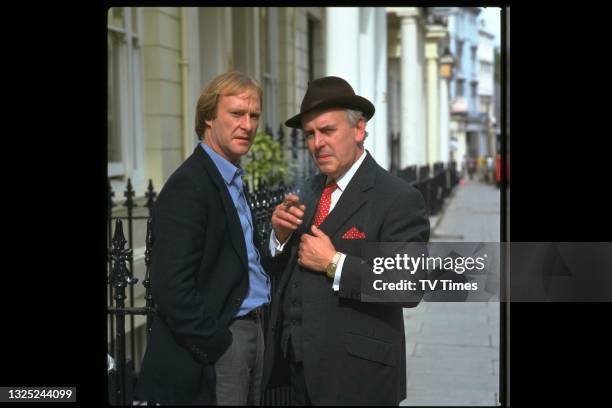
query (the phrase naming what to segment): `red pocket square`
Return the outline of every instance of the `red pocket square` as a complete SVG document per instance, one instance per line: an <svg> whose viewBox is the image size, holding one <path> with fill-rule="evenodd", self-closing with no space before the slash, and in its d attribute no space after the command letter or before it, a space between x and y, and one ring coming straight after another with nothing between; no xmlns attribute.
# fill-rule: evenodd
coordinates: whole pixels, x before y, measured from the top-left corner
<svg viewBox="0 0 612 408"><path fill-rule="evenodd" d="M366 233L360 231L355 227L353 227L345 233L342 237L342 239L362 239L366 237Z"/></svg>

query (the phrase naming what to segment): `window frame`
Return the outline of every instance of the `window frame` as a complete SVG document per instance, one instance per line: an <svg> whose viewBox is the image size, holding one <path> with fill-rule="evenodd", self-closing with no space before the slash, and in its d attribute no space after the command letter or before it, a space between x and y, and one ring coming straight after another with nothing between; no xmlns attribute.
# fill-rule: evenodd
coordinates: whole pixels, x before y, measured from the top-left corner
<svg viewBox="0 0 612 408"><path fill-rule="evenodd" d="M115 63L117 78L111 78L107 70L107 92L114 88L107 97L115 97L111 102L113 106L113 123L106 122L115 126L115 130L118 134L120 154L120 161L107 161L107 173L114 191L124 191L129 178L135 190L144 191L145 183L143 95L144 86L142 37L142 30L143 24L141 8L133 7L123 7L123 28L112 24L111 14L115 8L110 8L107 17L107 36L115 36L114 43L117 47L116 55L110 55L107 48L108 65L106 70L111 69ZM107 141L111 130L107 129ZM114 197L119 202L122 197Z"/></svg>

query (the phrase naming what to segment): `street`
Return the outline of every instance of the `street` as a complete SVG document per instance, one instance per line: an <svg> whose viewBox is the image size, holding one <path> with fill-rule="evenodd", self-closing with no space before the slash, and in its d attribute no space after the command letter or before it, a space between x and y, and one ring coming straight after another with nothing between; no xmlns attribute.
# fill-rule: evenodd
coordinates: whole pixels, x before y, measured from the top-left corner
<svg viewBox="0 0 612 408"><path fill-rule="evenodd" d="M404 310L407 356L407 398L399 404L404 406L449 405L498 405L499 379L499 358L500 302L421 302L417 308ZM465 185L457 185L440 214L431 218L432 227L431 242L498 242L500 234L500 191L495 186L474 180L465 180Z"/></svg>

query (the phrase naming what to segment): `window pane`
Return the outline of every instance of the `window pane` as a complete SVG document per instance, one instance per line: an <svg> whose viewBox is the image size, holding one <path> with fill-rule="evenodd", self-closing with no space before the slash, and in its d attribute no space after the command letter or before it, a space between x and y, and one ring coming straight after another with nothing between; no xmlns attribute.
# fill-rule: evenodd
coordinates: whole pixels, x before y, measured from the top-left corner
<svg viewBox="0 0 612 408"><path fill-rule="evenodd" d="M138 20L138 8L134 7L131 8L132 29L132 33L134 33L134 35L138 35L139 31Z"/></svg>
<svg viewBox="0 0 612 408"><path fill-rule="evenodd" d="M108 78L107 91L107 136L108 162L121 162L121 143L119 131L119 112L118 99L119 79L118 66L119 60L118 55L119 47L117 35L110 32L107 34L108 54L108 59L107 74Z"/></svg>
<svg viewBox="0 0 612 408"><path fill-rule="evenodd" d="M120 7L114 7L109 9L108 20L108 24L112 26L121 28L125 28L124 19L124 9Z"/></svg>

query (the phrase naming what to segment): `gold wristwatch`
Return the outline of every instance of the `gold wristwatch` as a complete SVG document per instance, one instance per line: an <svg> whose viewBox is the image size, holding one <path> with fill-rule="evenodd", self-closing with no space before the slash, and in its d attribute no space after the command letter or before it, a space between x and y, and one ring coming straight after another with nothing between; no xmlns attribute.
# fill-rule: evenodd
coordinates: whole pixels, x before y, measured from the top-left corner
<svg viewBox="0 0 612 408"><path fill-rule="evenodd" d="M343 253L337 252L336 252L330 263L327 266L325 270L327 276L332 279L334 278L337 266L338 263L342 254Z"/></svg>

